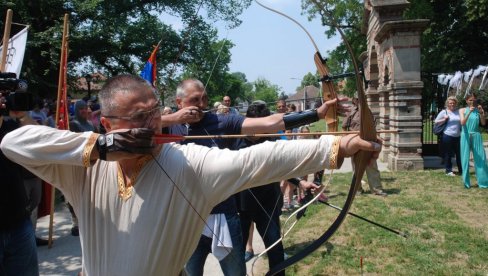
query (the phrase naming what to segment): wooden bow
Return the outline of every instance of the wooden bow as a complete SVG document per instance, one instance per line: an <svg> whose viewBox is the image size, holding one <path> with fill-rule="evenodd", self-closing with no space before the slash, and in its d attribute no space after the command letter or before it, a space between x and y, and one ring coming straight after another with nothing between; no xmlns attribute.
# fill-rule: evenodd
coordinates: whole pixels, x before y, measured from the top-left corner
<svg viewBox="0 0 488 276"><path fill-rule="evenodd" d="M355 169L346 201L339 215L328 229L316 240L299 252L271 269L266 275L274 275L279 272L296 263L307 256L318 248L330 238L338 229L346 217L354 199L356 192L360 186L363 175L368 164L372 157L372 152L359 151L353 158ZM362 85L363 83L360 75L358 66L351 47L346 38L342 30L335 21L329 12L315 0L310 1L321 11L330 18L330 22L333 27L337 29L341 36L351 58L355 70L361 120L360 131L359 135L363 140L373 141L377 141L374 119L368 106L366 96ZM329 71L325 70L320 74L327 76ZM331 86L330 83L326 85Z"/></svg>

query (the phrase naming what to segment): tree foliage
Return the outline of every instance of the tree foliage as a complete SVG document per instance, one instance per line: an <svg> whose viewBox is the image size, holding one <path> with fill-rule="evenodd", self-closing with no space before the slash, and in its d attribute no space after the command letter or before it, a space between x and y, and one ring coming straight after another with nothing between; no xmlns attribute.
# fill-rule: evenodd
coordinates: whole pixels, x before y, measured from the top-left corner
<svg viewBox="0 0 488 276"><path fill-rule="evenodd" d="M350 43L354 53L354 58L358 58L360 54L366 50L366 37L361 31L361 27L363 15L363 1L355 0L319 0L320 5L323 6L327 13L320 9L313 3L309 0L302 0L302 6L304 13L308 15L309 19L317 17L321 20L322 24L327 27L325 34L329 38L338 33L334 25L338 26L344 31L346 38ZM332 75L353 71L353 67L350 56L344 44L342 42L338 47L328 53L328 59L327 64ZM355 78L349 78L343 93L352 95L356 89Z"/></svg>
<svg viewBox="0 0 488 276"><path fill-rule="evenodd" d="M0 7L1 15L5 14L8 7L14 10L13 22L31 25L23 68L24 73L22 77L29 80L30 84L41 95L53 95L56 90L59 66L59 59L63 17L66 12L70 15L69 58L69 71L70 77L80 76L99 71L109 76L122 73L138 74L157 42L162 39L161 49L158 53L157 59L159 74L163 80L173 79L184 70L193 71L196 64L204 64L209 56L215 53L220 43L217 39L215 28L209 24L215 20L224 20L230 28L241 24L237 16L250 4L250 0L237 2L232 0L189 0L185 1L163 0L130 1L122 0L105 1L101 0L39 0L35 1L25 0L17 0L13 2L1 2ZM183 24L181 30L163 22L164 17L169 15L177 17ZM218 65L219 74L227 70L225 57ZM230 44L226 50L228 55ZM164 85L171 86L171 82Z"/></svg>
<svg viewBox="0 0 488 276"><path fill-rule="evenodd" d="M465 71L488 62L488 44L488 32L486 28L488 24L487 9L488 11L488 0L469 0L465 1L445 0L412 0L410 8L406 13L406 18L425 18L430 20L430 25L423 34L422 39L422 70L428 72L453 72L458 70Z"/></svg>
<svg viewBox="0 0 488 276"><path fill-rule="evenodd" d="M269 104L277 101L281 90L277 85L271 84L271 82L263 78L259 78L253 82L247 87L251 89L247 91L246 99L251 102L255 100L262 100Z"/></svg>
<svg viewBox="0 0 488 276"><path fill-rule="evenodd" d="M313 74L309 72L303 78L300 85L296 90L298 91L307 86L314 86L318 88L320 88L319 80L318 82L319 77L317 74Z"/></svg>
<svg viewBox="0 0 488 276"><path fill-rule="evenodd" d="M422 36L422 71L431 72L453 72L459 70L464 71L488 63L488 35L487 27L488 23L488 0L467 0L463 1L451 0L410 0L410 5L405 14L405 19L430 19L430 25ZM364 1L356 0L320 0L321 5L332 14L338 25L342 27L348 40L352 46L356 59L366 48L366 37L361 31L363 17ZM328 64L333 74L352 70L349 56L343 43L329 53ZM309 0L302 0L302 8L309 18L319 17L322 21L323 25L329 27L325 32L328 37L338 33L331 26L330 17L319 9ZM355 86L354 81L348 81L346 91L352 92Z"/></svg>

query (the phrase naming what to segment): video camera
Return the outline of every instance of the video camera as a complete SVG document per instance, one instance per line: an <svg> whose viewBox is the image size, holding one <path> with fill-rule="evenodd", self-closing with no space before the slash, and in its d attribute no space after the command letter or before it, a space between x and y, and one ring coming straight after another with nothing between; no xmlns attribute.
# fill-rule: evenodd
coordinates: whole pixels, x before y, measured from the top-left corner
<svg viewBox="0 0 488 276"><path fill-rule="evenodd" d="M2 102L0 109L4 109L8 114L8 111L27 111L32 110L34 106L34 102L32 94L28 93L27 90L28 85L26 80L17 79L16 73L0 73L0 92L5 99L5 107Z"/></svg>

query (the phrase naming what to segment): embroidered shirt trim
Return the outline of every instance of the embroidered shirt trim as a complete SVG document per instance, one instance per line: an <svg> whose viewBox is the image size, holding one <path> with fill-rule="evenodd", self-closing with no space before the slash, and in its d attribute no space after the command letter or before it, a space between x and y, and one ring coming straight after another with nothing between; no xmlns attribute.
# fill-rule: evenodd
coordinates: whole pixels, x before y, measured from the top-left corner
<svg viewBox="0 0 488 276"><path fill-rule="evenodd" d="M83 150L82 158L83 166L85 167L89 167L95 163L96 161L95 159L92 163L90 159L91 153L96 143L97 139L100 134L94 133L92 133L88 139L88 141L85 145L84 149Z"/></svg>
<svg viewBox="0 0 488 276"><path fill-rule="evenodd" d="M337 169L338 164L338 159L339 147L341 138L340 136L336 136L332 144L332 148L331 153L329 157L329 169Z"/></svg>

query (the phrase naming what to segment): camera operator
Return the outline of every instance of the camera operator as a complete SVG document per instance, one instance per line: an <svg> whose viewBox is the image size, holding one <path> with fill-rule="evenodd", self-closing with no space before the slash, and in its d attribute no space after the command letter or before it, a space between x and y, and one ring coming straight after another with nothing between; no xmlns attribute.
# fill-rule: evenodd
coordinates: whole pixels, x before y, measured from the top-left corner
<svg viewBox="0 0 488 276"><path fill-rule="evenodd" d="M34 228L30 220L30 214L28 208L28 200L24 186L23 180L22 167L6 158L2 151L0 154L0 231L0 275L39 275L38 266L37 251ZM6 96L10 93L3 87L4 81L0 89L0 143L6 134L20 127L22 123L28 122L29 118L23 118L24 111L12 111L12 114L19 118L6 117L7 105Z"/></svg>

